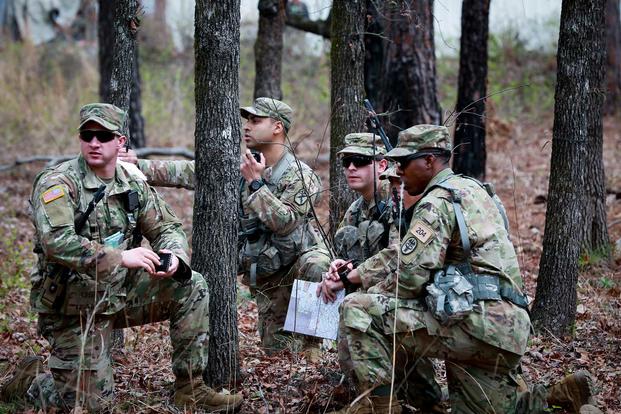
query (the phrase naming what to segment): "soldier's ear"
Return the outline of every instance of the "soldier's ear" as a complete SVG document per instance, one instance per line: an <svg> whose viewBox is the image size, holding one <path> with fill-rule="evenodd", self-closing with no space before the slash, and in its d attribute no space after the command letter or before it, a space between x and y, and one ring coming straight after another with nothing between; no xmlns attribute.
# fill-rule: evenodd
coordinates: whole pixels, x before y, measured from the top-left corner
<svg viewBox="0 0 621 414"><path fill-rule="evenodd" d="M122 135L118 137L117 147L119 150L123 148L124 147L127 140L127 137L123 135Z"/></svg>
<svg viewBox="0 0 621 414"><path fill-rule="evenodd" d="M280 121L274 120L273 125L273 132L275 135L279 135L280 134L284 131L284 127L282 122Z"/></svg>

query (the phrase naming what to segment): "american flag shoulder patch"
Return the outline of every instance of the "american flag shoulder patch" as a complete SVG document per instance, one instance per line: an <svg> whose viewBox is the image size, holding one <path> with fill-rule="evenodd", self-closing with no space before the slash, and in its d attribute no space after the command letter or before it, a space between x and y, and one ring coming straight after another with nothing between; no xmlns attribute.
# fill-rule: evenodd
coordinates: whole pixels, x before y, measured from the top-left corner
<svg viewBox="0 0 621 414"><path fill-rule="evenodd" d="M64 196L65 194L63 188L59 185L52 187L44 192L42 195L42 199L44 203L48 203Z"/></svg>

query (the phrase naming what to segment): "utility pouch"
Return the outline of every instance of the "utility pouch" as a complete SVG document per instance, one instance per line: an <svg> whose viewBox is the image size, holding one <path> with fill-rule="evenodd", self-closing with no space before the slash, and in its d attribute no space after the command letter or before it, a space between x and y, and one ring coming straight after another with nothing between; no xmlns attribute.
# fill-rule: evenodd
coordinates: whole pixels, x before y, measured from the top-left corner
<svg viewBox="0 0 621 414"><path fill-rule="evenodd" d="M425 299L431 313L443 326L450 326L464 319L472 312L474 300L473 286L463 274L454 265L450 265L446 268L438 271L434 274L434 282L426 287L428 294Z"/></svg>
<svg viewBox="0 0 621 414"><path fill-rule="evenodd" d="M41 303L48 308L57 310L59 306L58 301L65 297L66 287L66 280L63 280L63 270L45 276L42 287Z"/></svg>

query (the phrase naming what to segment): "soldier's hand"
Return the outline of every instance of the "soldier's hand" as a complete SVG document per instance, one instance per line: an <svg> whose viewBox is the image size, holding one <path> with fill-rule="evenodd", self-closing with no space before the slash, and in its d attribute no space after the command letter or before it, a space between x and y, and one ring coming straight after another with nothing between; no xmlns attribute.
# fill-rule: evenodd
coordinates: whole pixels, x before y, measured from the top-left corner
<svg viewBox="0 0 621 414"><path fill-rule="evenodd" d="M167 271L161 271L151 274L155 278L168 278L173 276L178 269L179 265L179 260L177 256L171 251L167 249L162 249L158 252L163 253L171 253L171 260L170 265Z"/></svg>
<svg viewBox="0 0 621 414"><path fill-rule="evenodd" d="M122 251L122 266L131 269L137 269L142 268L151 274L155 274L155 267L159 262L159 256L151 250L143 247L139 247L133 249Z"/></svg>
<svg viewBox="0 0 621 414"><path fill-rule="evenodd" d="M117 158L118 160L134 164L137 164L138 159L134 150L125 148L122 148L118 153Z"/></svg>
<svg viewBox="0 0 621 414"><path fill-rule="evenodd" d="M341 269L345 266L351 270L353 269L353 265L351 261L347 261L342 259L336 259L331 262L329 270L327 274L328 279L335 281L340 281L340 277L338 273Z"/></svg>
<svg viewBox="0 0 621 414"><path fill-rule="evenodd" d="M324 279L317 289L316 294L319 298L320 295L323 299L324 303L333 302L335 301L337 296L337 292L344 289L343 283L339 280L338 282L328 279Z"/></svg>
<svg viewBox="0 0 621 414"><path fill-rule="evenodd" d="M260 155L261 162L257 162L249 149L242 155L242 161L240 165L240 170L241 174L245 180L249 183L254 180L258 180L262 178L262 174L265 169L265 158L261 152Z"/></svg>

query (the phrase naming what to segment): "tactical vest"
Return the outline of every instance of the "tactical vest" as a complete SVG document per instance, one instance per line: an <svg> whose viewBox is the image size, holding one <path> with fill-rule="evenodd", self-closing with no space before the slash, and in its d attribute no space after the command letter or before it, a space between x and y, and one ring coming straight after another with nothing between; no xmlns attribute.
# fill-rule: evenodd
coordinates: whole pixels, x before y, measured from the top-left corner
<svg viewBox="0 0 621 414"><path fill-rule="evenodd" d="M34 310L46 313L54 313L58 312L67 315L75 315L88 308L92 308L94 304L104 298L98 309L98 313L114 313L124 306L116 296L123 291L123 287L128 270L124 268L119 268L115 277L111 278L104 283L95 281L70 269L66 288L60 309L53 309L50 304L57 300L54 292L50 292L48 283L53 274L63 270L63 266L52 263L45 258L41 247L40 240L36 237L34 251L38 256L38 262L31 274L32 289L31 294L31 304ZM66 176L65 182L74 194L77 210L73 213L76 217L85 211L90 201L82 187L81 182L79 160L76 158L56 168ZM119 238L114 241L119 249L124 250L139 246L142 237L137 226L136 212L140 206L139 201L132 197L131 203L126 192L127 199L124 204L128 224ZM98 242L103 245L107 240L101 240L95 212L88 217L86 224L79 235ZM131 188L137 187L131 184L139 179L125 169ZM50 170L46 169L37 175L35 182L43 175ZM111 301L116 303L111 305Z"/></svg>
<svg viewBox="0 0 621 414"><path fill-rule="evenodd" d="M462 263L448 265L444 268L435 272L433 278L433 282L427 286L427 295L425 299L431 313L444 325L451 325L465 318L473 309L473 303L480 301L495 301L506 300L528 311L528 301L526 295L514 288L507 282L495 275L479 274L474 272L470 264L471 248L467 227L461 206L461 197L458 191L447 183L447 179L433 186L426 191L423 197L436 187L446 190L450 195L460 236L461 245L466 259ZM508 222L505 211L499 201L495 199L492 185L486 185L471 177L462 177L473 181L487 192L496 205L508 233Z"/></svg>
<svg viewBox="0 0 621 414"><path fill-rule="evenodd" d="M275 275L284 270L289 268L302 253L317 244L318 238L316 231L308 219L303 224L296 227L286 235L278 235L274 233L262 223L258 217L252 217L244 213L243 204L241 198L239 211L240 217L240 226L238 238L238 272L248 274L251 286L256 288L257 282ZM296 159L290 152L286 151L282 158L273 171L269 181L264 182L273 194L277 191L278 184L285 173L290 167L295 167ZM240 181L240 194L242 194L246 183L243 177ZM312 203L310 195L307 202ZM307 218L311 219L310 213Z"/></svg>

